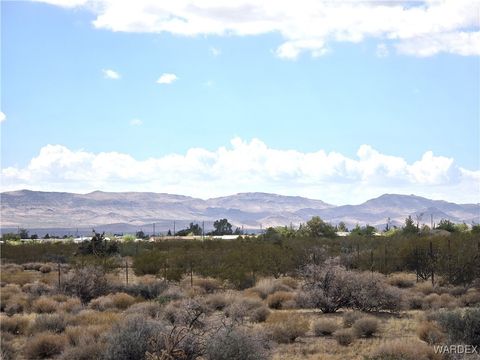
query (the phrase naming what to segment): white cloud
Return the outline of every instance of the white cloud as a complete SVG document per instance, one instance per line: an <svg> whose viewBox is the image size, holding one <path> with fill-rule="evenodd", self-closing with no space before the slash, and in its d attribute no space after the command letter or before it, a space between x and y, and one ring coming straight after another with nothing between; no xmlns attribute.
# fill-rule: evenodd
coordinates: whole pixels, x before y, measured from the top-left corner
<svg viewBox="0 0 480 360"><path fill-rule="evenodd" d="M143 121L141 119L135 118L130 121L130 125L135 126L139 126L143 125Z"/></svg>
<svg viewBox="0 0 480 360"><path fill-rule="evenodd" d="M87 4L88 0L32 0L30 1L36 2L40 2L47 3L52 5L59 6L67 8L71 8Z"/></svg>
<svg viewBox="0 0 480 360"><path fill-rule="evenodd" d="M105 78L109 79L116 80L121 78L121 75L117 72L111 69L102 69L102 72Z"/></svg>
<svg viewBox="0 0 480 360"><path fill-rule="evenodd" d="M353 159L337 152L326 152L322 150L307 153L294 150L281 150L271 148L258 139L247 141L235 137L229 146L210 151L202 148L191 148L184 154L170 154L162 157L138 160L127 154L115 152L93 153L82 150L73 150L61 145L47 145L24 167L13 166L1 169L2 190L28 188L37 190L90 191L98 189L109 191L133 191L137 190L176 193L202 197L220 196L239 192L254 191L274 192L287 195L301 195L324 200L336 204L361 202L384 193L396 193L413 194L459 202L480 202L480 170L469 170L456 165L454 159L435 155L429 150L418 160L411 163L400 157L383 154L368 145L361 146Z"/></svg>
<svg viewBox="0 0 480 360"><path fill-rule="evenodd" d="M221 50L217 48L214 47L210 47L209 51L212 56L216 57L220 55L221 55Z"/></svg>
<svg viewBox="0 0 480 360"><path fill-rule="evenodd" d="M376 48L376 53L377 57L382 58L388 57L389 55L389 50L386 44L384 43L380 43L382 44L378 44Z"/></svg>
<svg viewBox="0 0 480 360"><path fill-rule="evenodd" d="M5 113L4 113L0 111L0 123L1 123L6 120L6 116Z"/></svg>
<svg viewBox="0 0 480 360"><path fill-rule="evenodd" d="M163 73L156 82L159 84L170 84L177 80L178 80L178 78L175 74L171 73Z"/></svg>
<svg viewBox="0 0 480 360"><path fill-rule="evenodd" d="M344 1L340 0L328 1L306 0L291 1L281 0L231 0L227 2L219 0L195 0L173 1L140 0L134 1L101 0L43 0L46 2L63 6L83 6L93 12L96 17L93 24L96 28L127 32L169 33L177 35L190 36L198 35L241 36L277 33L283 37L284 43L279 45L276 52L282 58L293 59L303 52L309 52L314 56L322 56L331 42L349 42L358 43L370 37L381 42L390 42L400 53L418 56L431 56L441 52L463 55L480 55L479 32L479 19L480 3L476 0L372 1Z"/></svg>

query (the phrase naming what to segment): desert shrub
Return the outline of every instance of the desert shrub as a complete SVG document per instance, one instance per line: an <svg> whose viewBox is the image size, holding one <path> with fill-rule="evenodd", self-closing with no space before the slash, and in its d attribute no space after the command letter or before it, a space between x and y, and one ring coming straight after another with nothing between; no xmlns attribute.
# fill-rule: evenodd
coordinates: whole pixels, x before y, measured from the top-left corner
<svg viewBox="0 0 480 360"><path fill-rule="evenodd" d="M0 328L2 332L8 332L15 335L20 335L25 334L28 328L30 323L29 318L23 315L14 315L10 317L4 316L0 317Z"/></svg>
<svg viewBox="0 0 480 360"><path fill-rule="evenodd" d="M83 303L87 303L92 299L104 295L108 289L107 280L103 271L100 267L88 266L82 268L76 269L71 273L66 276L63 282L63 289L65 293L79 297Z"/></svg>
<svg viewBox="0 0 480 360"><path fill-rule="evenodd" d="M111 296L114 305L117 309L124 310L135 303L135 298L125 293L116 293Z"/></svg>
<svg viewBox="0 0 480 360"><path fill-rule="evenodd" d="M410 292L408 296L406 296L406 304L408 308L409 309L414 310L418 310L423 308L423 305L424 301L423 296L420 296Z"/></svg>
<svg viewBox="0 0 480 360"><path fill-rule="evenodd" d="M59 306L60 310L64 311L68 313L78 313L83 308L81 302L78 298L68 298L66 301L62 302Z"/></svg>
<svg viewBox="0 0 480 360"><path fill-rule="evenodd" d="M51 265L45 264L41 266L38 270L42 273L49 273L53 270Z"/></svg>
<svg viewBox="0 0 480 360"><path fill-rule="evenodd" d="M261 335L257 333L249 331L246 329L238 328L230 329L224 328L215 334L207 343L205 351L205 357L209 360L260 360L268 358L267 345L266 339Z"/></svg>
<svg viewBox="0 0 480 360"><path fill-rule="evenodd" d="M302 336L306 334L309 329L309 323L306 319L299 315L290 313L273 313L268 317L267 322L269 330L273 340L279 343L289 343L294 342L297 338Z"/></svg>
<svg viewBox="0 0 480 360"><path fill-rule="evenodd" d="M222 285L220 281L212 278L195 278L193 282L194 285L201 288L201 289L207 293L212 293L216 291L221 288Z"/></svg>
<svg viewBox="0 0 480 360"><path fill-rule="evenodd" d="M479 306L480 304L480 291L476 290L478 289L470 289L461 297L460 302L463 306L471 307L474 306Z"/></svg>
<svg viewBox="0 0 480 360"><path fill-rule="evenodd" d="M53 288L50 286L44 283L37 281L33 282L35 283L28 283L23 285L22 288L23 291L30 294L35 296L39 296L49 294L53 292Z"/></svg>
<svg viewBox="0 0 480 360"><path fill-rule="evenodd" d="M41 333L32 338L27 344L25 348L25 354L27 358L32 360L43 359L51 358L61 353L64 349L66 345L66 341L65 336L61 335L46 333Z"/></svg>
<svg viewBox="0 0 480 360"><path fill-rule="evenodd" d="M374 335L378 330L379 326L379 324L378 320L372 317L365 317L359 319L353 324L352 329L357 337L370 337Z"/></svg>
<svg viewBox="0 0 480 360"><path fill-rule="evenodd" d="M37 274L30 272L20 271L22 272L12 272L2 273L1 276L1 280L6 283L11 284L16 284L22 286L27 283L30 283L34 281L34 280L37 276Z"/></svg>
<svg viewBox="0 0 480 360"><path fill-rule="evenodd" d="M52 299L46 296L42 296L32 302L32 310L37 313L41 314L46 313L52 313L56 311L58 307L58 303Z"/></svg>
<svg viewBox="0 0 480 360"><path fill-rule="evenodd" d="M91 325L89 326L67 326L64 332L69 345L74 347L81 346L102 340L105 333L110 330L111 327L108 325Z"/></svg>
<svg viewBox="0 0 480 360"><path fill-rule="evenodd" d="M302 306L318 308L325 313L332 313L343 307L349 307L352 297L351 291L352 287L352 277L350 272L332 262L325 262L325 265L308 265L303 269L302 274L305 279L305 283L303 289L303 293L300 297L299 301Z"/></svg>
<svg viewBox="0 0 480 360"><path fill-rule="evenodd" d="M31 333L37 333L45 331L49 331L53 333L60 333L64 331L67 325L67 323L63 315L59 314L41 314L36 317L30 330Z"/></svg>
<svg viewBox="0 0 480 360"><path fill-rule="evenodd" d="M208 307L202 302L195 299L187 299L183 300L179 300L168 304L165 308L163 314L163 318L173 325L180 326L192 326L201 327L204 325L203 321L205 318L205 314L208 313Z"/></svg>
<svg viewBox="0 0 480 360"><path fill-rule="evenodd" d="M358 311L350 311L352 312L347 312L343 314L343 326L346 328L352 327L355 322L359 319L363 318L365 315L362 313Z"/></svg>
<svg viewBox="0 0 480 360"><path fill-rule="evenodd" d="M235 299L231 304L226 307L224 311L225 315L233 321L236 322L241 323L251 314L257 309L265 305L261 301L249 298L242 298Z"/></svg>
<svg viewBox="0 0 480 360"><path fill-rule="evenodd" d="M400 288L404 289L413 287L415 284L415 279L411 274L401 273L397 273L389 276L387 280L390 285Z"/></svg>
<svg viewBox="0 0 480 360"><path fill-rule="evenodd" d="M93 342L95 343L85 344L78 347L71 347L65 350L62 354L60 358L62 360L102 360L103 358L104 347L103 344Z"/></svg>
<svg viewBox="0 0 480 360"><path fill-rule="evenodd" d="M90 301L89 305L87 306L92 309L98 311L104 311L113 309L116 306L114 306L112 297L109 295L105 296L101 296Z"/></svg>
<svg viewBox="0 0 480 360"><path fill-rule="evenodd" d="M1 288L0 295L0 311L4 311L8 301L11 297L18 294L22 292L22 291L19 285L13 284L7 284Z"/></svg>
<svg viewBox="0 0 480 360"><path fill-rule="evenodd" d="M384 276L378 273L365 272L359 273L351 273L352 281L350 284L351 288L351 305L352 307L362 311L371 311L386 310L395 311L400 309L403 299L403 293L401 290L386 283Z"/></svg>
<svg viewBox="0 0 480 360"><path fill-rule="evenodd" d="M157 303L152 301L147 301L149 302L142 302L134 304L128 308L125 312L125 314L130 314L134 315L136 314L151 318L153 319L159 317L162 312L162 307L161 305Z"/></svg>
<svg viewBox="0 0 480 360"><path fill-rule="evenodd" d="M212 294L206 297L205 301L206 303L212 311L220 311L224 309L231 301L226 295L221 293L216 293L218 294Z"/></svg>
<svg viewBox="0 0 480 360"><path fill-rule="evenodd" d="M343 346L347 346L351 344L355 339L355 335L353 331L350 329L339 329L333 333L333 335L338 344L342 345Z"/></svg>
<svg viewBox="0 0 480 360"><path fill-rule="evenodd" d="M440 344L444 340L445 336L438 324L430 321L422 321L417 327L417 334L420 339L431 345L436 344Z"/></svg>
<svg viewBox="0 0 480 360"><path fill-rule="evenodd" d="M151 338L165 331L165 325L159 322L151 320L146 320L142 317L135 316L133 317L127 317L122 323L115 325L106 337L106 341L105 360L120 360L141 359L145 359L145 354L149 349L149 343Z"/></svg>
<svg viewBox="0 0 480 360"><path fill-rule="evenodd" d="M0 359L5 360L11 360L15 359L15 350L12 345L12 344L5 339L5 335L0 338Z"/></svg>
<svg viewBox="0 0 480 360"><path fill-rule="evenodd" d="M377 349L376 348L370 356L366 357L366 360L438 360L443 359L441 355L435 353L433 348L419 341L405 340L393 340L380 345Z"/></svg>
<svg viewBox="0 0 480 360"><path fill-rule="evenodd" d="M7 315L19 314L22 313L27 310L30 306L30 300L28 296L26 294L22 293L18 293L13 295L6 301L6 302L4 310Z"/></svg>
<svg viewBox="0 0 480 360"><path fill-rule="evenodd" d="M298 287L298 281L295 279L291 277L285 276L287 277L283 277L277 280L280 284L284 285L292 289L297 289Z"/></svg>
<svg viewBox="0 0 480 360"><path fill-rule="evenodd" d="M147 278L142 281L136 284L132 284L127 286L121 285L122 286L117 286L114 290L118 292L123 292L135 297L142 297L147 300L151 300L156 298L163 294L168 288L168 284L164 281L159 280L154 278Z"/></svg>
<svg viewBox="0 0 480 360"><path fill-rule="evenodd" d="M454 286L456 287L449 288L448 291L449 294L455 297L458 297L464 295L467 291L468 289L462 286Z"/></svg>
<svg viewBox="0 0 480 360"><path fill-rule="evenodd" d="M265 322L268 317L270 314L270 310L265 306L261 306L251 310L249 318L251 322L259 323L264 322Z"/></svg>
<svg viewBox="0 0 480 360"><path fill-rule="evenodd" d="M285 303L286 302L291 300L294 298L294 294L290 292L282 291L278 291L274 293L269 295L268 296L266 300L268 307L274 309L281 309Z"/></svg>
<svg viewBox="0 0 480 360"><path fill-rule="evenodd" d="M40 271L40 268L45 264L36 262L37 263L26 263L22 265L24 270L36 271Z"/></svg>
<svg viewBox="0 0 480 360"><path fill-rule="evenodd" d="M313 332L317 336L323 336L332 335L337 329L338 331L338 325L336 321L332 319L318 319L313 322L312 327Z"/></svg>
<svg viewBox="0 0 480 360"><path fill-rule="evenodd" d="M445 293L441 295L434 293L432 293L424 297L422 308L428 310L426 309L430 309L437 310L441 308L454 308L458 306L458 301L454 297L449 294Z"/></svg>
<svg viewBox="0 0 480 360"><path fill-rule="evenodd" d="M476 346L480 346L480 308L472 308L464 310L463 312L459 310L439 313L436 317L438 322L448 337L448 342L455 344L462 343Z"/></svg>

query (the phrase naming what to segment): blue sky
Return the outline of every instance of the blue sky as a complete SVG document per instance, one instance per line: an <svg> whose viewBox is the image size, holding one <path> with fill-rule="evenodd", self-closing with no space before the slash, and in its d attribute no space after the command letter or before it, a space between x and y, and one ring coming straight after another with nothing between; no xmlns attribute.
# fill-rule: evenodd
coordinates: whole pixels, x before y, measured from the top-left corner
<svg viewBox="0 0 480 360"><path fill-rule="evenodd" d="M192 17L192 27L160 31L148 21L139 28L143 15L134 23L114 11L112 4L105 3L102 11L95 9L91 1L85 4L56 1L55 5L38 2L2 2L2 47L1 110L6 118L1 124L2 191L26 187L45 190L91 191L97 189L116 191L126 190L176 192L205 197L243 191L264 191L321 198L336 203L358 202L385 192L411 193L454 201L475 202L480 201L479 56L478 25L467 18L462 26L445 30L446 34L431 34L435 48L422 42L426 37L421 28L418 34L392 42L386 29L381 37L368 30L360 41L352 34L344 41L336 27L330 35L292 35L284 30L257 30L256 25L231 29L226 22L225 32L195 27L196 17ZM103 153L109 160L96 181L72 174L72 167L85 174L96 174ZM473 34L466 44L451 41L456 32ZM210 9L201 26L208 21L217 26L216 9ZM287 158L292 151L297 153L288 165L282 164L272 170L278 159ZM175 81L161 84L157 81L164 74L174 74ZM139 182L131 168L140 169L144 180ZM175 165L164 167L175 154L180 158ZM216 173L237 172L238 177L226 178ZM237 16L242 4L238 5L228 16ZM223 149L233 163L224 164ZM151 166L156 171L144 172L144 166ZM119 164L115 169L108 168L111 163ZM133 160L130 168L121 168Z"/></svg>

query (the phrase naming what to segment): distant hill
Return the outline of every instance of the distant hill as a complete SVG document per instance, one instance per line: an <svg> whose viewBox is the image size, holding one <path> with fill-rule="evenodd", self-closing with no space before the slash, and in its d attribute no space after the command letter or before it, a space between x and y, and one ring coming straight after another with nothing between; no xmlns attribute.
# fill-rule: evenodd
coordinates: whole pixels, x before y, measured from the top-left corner
<svg viewBox="0 0 480 360"><path fill-rule="evenodd" d="M134 192L105 192L97 191L86 194L78 194L62 192L43 192L23 190L1 193L1 231L23 227L33 232L49 229L54 232L60 229L72 231L78 228L84 231L90 231L92 227L114 232L131 232L138 228L151 233L155 222L156 232L165 232L172 228L175 219L177 230L186 226L190 222L206 222L206 228L210 228L214 220L226 217L233 225L250 229L257 229L280 225L297 225L308 220L313 216L318 216L335 224L343 220L349 226L368 224L383 228L389 217L392 224L402 225L408 215L429 225L431 220L438 223L443 217L455 222L480 222L480 204L458 204L410 195L386 194L358 205L333 206L322 201L295 196L287 196L265 193L243 193L205 200L186 196L160 193Z"/></svg>

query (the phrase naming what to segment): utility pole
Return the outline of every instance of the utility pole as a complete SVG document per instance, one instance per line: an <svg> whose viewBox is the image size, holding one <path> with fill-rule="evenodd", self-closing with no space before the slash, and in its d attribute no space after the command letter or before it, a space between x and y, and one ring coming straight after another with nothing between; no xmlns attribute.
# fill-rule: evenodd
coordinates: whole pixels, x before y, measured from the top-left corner
<svg viewBox="0 0 480 360"><path fill-rule="evenodd" d="M204 223L206 222L202 221L202 242L204 239L205 233L204 228L205 223L204 225Z"/></svg>
<svg viewBox="0 0 480 360"><path fill-rule="evenodd" d="M155 237L155 223L153 223L153 237Z"/></svg>

